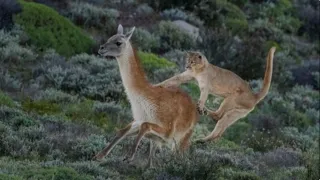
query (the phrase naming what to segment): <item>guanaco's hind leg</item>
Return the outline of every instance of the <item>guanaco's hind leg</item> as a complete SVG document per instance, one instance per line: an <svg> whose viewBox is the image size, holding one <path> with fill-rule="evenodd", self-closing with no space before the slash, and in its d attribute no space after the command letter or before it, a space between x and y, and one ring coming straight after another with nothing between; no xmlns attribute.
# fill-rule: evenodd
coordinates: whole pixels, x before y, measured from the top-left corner
<svg viewBox="0 0 320 180"><path fill-rule="evenodd" d="M186 151L190 145L190 142L189 141L193 131L194 130L190 129L189 132L188 131L182 139L180 143L179 151L182 153Z"/></svg>
<svg viewBox="0 0 320 180"><path fill-rule="evenodd" d="M241 118L245 117L252 109L233 109L224 113L223 117L218 121L214 129L211 134L201 139L195 141L198 142L204 142L212 140L216 140L220 137L221 137L223 133L226 129L228 127L234 123Z"/></svg>
<svg viewBox="0 0 320 180"><path fill-rule="evenodd" d="M150 140L149 150L149 154L147 168L152 168L153 166L153 158L155 154L156 150L156 146L154 145L152 140L150 138L149 142Z"/></svg>
<svg viewBox="0 0 320 180"><path fill-rule="evenodd" d="M167 133L165 129L156 124L151 123L147 122L141 123L140 130L133 146L131 151L131 155L129 152L129 155L125 157L124 162L125 160L132 161L136 152L140 142L143 136L147 133L152 133L152 134L157 136L161 138L161 139L165 139L165 136Z"/></svg>
<svg viewBox="0 0 320 180"><path fill-rule="evenodd" d="M108 146L107 146L101 151L93 157L93 159L100 160L105 156L109 154L110 152L114 147L117 144L125 137L129 135L129 136L134 134L138 132L138 127L134 127L133 124L134 121L133 121L124 128L119 130L117 133L117 134L114 139L110 142Z"/></svg>

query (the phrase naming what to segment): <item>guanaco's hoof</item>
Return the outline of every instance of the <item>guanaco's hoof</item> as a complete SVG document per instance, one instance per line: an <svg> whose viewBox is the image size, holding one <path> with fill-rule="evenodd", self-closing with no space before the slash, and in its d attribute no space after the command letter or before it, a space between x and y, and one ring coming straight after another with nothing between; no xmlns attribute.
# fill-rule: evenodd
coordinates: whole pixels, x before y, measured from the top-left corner
<svg viewBox="0 0 320 180"><path fill-rule="evenodd" d="M132 156L126 156L123 160L123 161L128 163L132 162L133 158Z"/></svg>
<svg viewBox="0 0 320 180"><path fill-rule="evenodd" d="M95 155L92 159L93 160L100 162L101 162L104 156L100 154Z"/></svg>

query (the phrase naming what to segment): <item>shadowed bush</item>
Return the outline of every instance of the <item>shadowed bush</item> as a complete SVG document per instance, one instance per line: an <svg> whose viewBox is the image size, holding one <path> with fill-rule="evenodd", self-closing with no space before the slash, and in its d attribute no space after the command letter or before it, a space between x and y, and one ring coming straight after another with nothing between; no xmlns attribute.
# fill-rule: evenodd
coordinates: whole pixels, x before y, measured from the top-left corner
<svg viewBox="0 0 320 180"><path fill-rule="evenodd" d="M20 13L22 11L21 7L17 1L15 0L2 0L0 3L0 29L6 28L7 29L11 29L13 25L13 15Z"/></svg>

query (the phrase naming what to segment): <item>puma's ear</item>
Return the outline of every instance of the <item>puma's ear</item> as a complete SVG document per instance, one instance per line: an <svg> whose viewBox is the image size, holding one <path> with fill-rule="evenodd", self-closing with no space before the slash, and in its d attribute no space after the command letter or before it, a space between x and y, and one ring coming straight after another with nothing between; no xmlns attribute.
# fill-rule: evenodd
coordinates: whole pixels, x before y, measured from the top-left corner
<svg viewBox="0 0 320 180"><path fill-rule="evenodd" d="M122 35L123 33L123 27L120 23L117 30L117 34L118 34Z"/></svg>
<svg viewBox="0 0 320 180"><path fill-rule="evenodd" d="M125 36L127 41L131 39L129 38L131 38L133 33L135 29L135 27L133 27Z"/></svg>

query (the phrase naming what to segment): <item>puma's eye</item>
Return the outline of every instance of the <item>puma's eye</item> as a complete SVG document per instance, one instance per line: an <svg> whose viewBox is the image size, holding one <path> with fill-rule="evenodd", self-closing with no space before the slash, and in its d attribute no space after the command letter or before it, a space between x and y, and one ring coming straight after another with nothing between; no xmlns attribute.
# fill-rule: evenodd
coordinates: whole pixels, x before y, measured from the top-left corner
<svg viewBox="0 0 320 180"><path fill-rule="evenodd" d="M203 56L199 55L198 58L201 59L202 57Z"/></svg>
<svg viewBox="0 0 320 180"><path fill-rule="evenodd" d="M119 46L123 43L120 42L116 42L116 45Z"/></svg>

